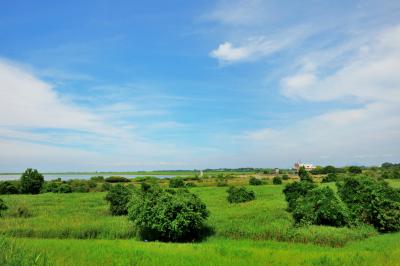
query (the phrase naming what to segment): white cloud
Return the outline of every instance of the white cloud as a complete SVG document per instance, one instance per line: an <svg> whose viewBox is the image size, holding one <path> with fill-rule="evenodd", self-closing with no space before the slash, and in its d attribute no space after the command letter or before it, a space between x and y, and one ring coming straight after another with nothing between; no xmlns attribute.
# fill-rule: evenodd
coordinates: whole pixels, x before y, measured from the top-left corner
<svg viewBox="0 0 400 266"><path fill-rule="evenodd" d="M285 30L278 34L269 36L271 37L261 36L248 38L240 45L236 46L229 42L225 42L221 44L214 50L210 52L210 56L217 59L222 63L231 63L248 60L255 60L263 57L268 56L287 48L295 44L310 34L312 33L306 27L300 26L289 30Z"/></svg>
<svg viewBox="0 0 400 266"><path fill-rule="evenodd" d="M315 101L337 100L343 98L352 98L359 101L373 101L400 102L400 77L399 73L400 65L400 25L384 31L370 39L366 44L359 47L354 55L349 57L338 69L329 74L318 74L318 72L325 72L324 70L330 62L329 60L323 64L316 62L315 65L320 66L309 71L302 70L294 75L283 78L281 82L283 94L289 97Z"/></svg>

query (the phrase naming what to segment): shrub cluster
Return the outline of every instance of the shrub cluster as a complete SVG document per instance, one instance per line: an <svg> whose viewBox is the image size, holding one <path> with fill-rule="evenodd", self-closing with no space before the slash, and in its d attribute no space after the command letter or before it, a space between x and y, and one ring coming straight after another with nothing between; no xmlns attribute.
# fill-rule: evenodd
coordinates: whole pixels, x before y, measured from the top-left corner
<svg viewBox="0 0 400 266"><path fill-rule="evenodd" d="M282 177L283 180L289 180L289 176L287 174L283 174Z"/></svg>
<svg viewBox="0 0 400 266"><path fill-rule="evenodd" d="M389 232L400 231L400 193L397 189L391 188L385 181L377 181L369 177L360 177L355 176L346 178L341 182L337 183L338 191L339 195L349 208L352 220L372 225L381 232Z"/></svg>
<svg viewBox="0 0 400 266"><path fill-rule="evenodd" d="M169 183L169 187L172 188L183 188L185 185L184 181L182 181L184 180L178 177L176 177L171 179L170 179Z"/></svg>
<svg viewBox="0 0 400 266"><path fill-rule="evenodd" d="M260 179L253 177L252 176L249 180L249 185L255 185L253 186L262 185L262 181Z"/></svg>
<svg viewBox="0 0 400 266"><path fill-rule="evenodd" d="M0 182L0 194L19 194L20 190L19 186L20 188L19 182L3 181L4 182Z"/></svg>
<svg viewBox="0 0 400 266"><path fill-rule="evenodd" d="M330 187L321 187L312 189L303 197L299 197L296 201L295 207L293 210L293 217L296 223L305 224L325 225L336 226L345 226L348 222L348 211L345 205Z"/></svg>
<svg viewBox="0 0 400 266"><path fill-rule="evenodd" d="M228 191L227 189L228 195L227 199L229 203L240 203L254 200L255 198L255 194L253 191L249 190L248 190L244 187L229 187Z"/></svg>
<svg viewBox="0 0 400 266"><path fill-rule="evenodd" d="M178 242L199 240L204 236L207 231L206 220L209 214L205 204L194 194L190 193L187 189L182 189L174 190L170 189L164 190L158 187L153 186L145 190L135 191L131 200L129 210L129 218L134 224L141 239L153 241L154 240Z"/></svg>
<svg viewBox="0 0 400 266"><path fill-rule="evenodd" d="M297 203L297 199L306 196L307 193L311 190L317 187L316 186L315 184L310 182L296 182L298 181L291 183L286 185L284 189L283 190L284 195L285 193L285 198L288 203L288 211L291 212L296 208Z"/></svg>
<svg viewBox="0 0 400 266"><path fill-rule="evenodd" d="M128 204L132 194L131 190L123 185L119 184L117 184L109 189L109 191L106 196L105 199L109 202L110 206L109 208L112 215L127 215L128 213Z"/></svg>

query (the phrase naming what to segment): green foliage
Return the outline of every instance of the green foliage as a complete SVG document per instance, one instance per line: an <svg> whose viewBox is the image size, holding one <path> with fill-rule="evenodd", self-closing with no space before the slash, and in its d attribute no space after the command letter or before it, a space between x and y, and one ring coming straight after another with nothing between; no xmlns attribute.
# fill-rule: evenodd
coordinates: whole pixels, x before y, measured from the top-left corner
<svg viewBox="0 0 400 266"><path fill-rule="evenodd" d="M36 169L32 169L28 168L22 175L20 180L21 184L21 193L34 194L39 194L41 190L44 183L44 179L42 174L39 173Z"/></svg>
<svg viewBox="0 0 400 266"><path fill-rule="evenodd" d="M297 223L304 224L324 225L335 226L343 226L347 224L348 220L348 212L346 207L344 203L338 198L333 190L329 187L324 187L320 188L316 188L309 190L305 196L299 197L296 201L295 207L293 210L293 217Z"/></svg>
<svg viewBox="0 0 400 266"><path fill-rule="evenodd" d="M349 166L347 170L349 173L354 174L361 174L362 172L362 168L358 166Z"/></svg>
<svg viewBox="0 0 400 266"><path fill-rule="evenodd" d="M197 187L197 185L193 182L187 182L185 185L185 187Z"/></svg>
<svg viewBox="0 0 400 266"><path fill-rule="evenodd" d="M306 196L307 193L311 190L317 187L316 186L315 184L310 182L292 182L294 183L287 184L284 189L283 192L285 194L285 198L288 203L288 211L291 212L296 208L297 203L297 199Z"/></svg>
<svg viewBox="0 0 400 266"><path fill-rule="evenodd" d="M72 189L71 185L67 184L61 184L58 189L58 193L71 193L72 191Z"/></svg>
<svg viewBox="0 0 400 266"><path fill-rule="evenodd" d="M171 190L163 190L158 187L152 187L146 191L137 191L132 198L129 209L129 218L134 224L141 239L153 241L154 240L177 242L195 241L202 238L207 230L205 223L209 213L205 204L201 201L199 197L185 189Z"/></svg>
<svg viewBox="0 0 400 266"><path fill-rule="evenodd" d="M105 177L105 182L114 183L120 183L129 182L131 181L127 178L120 176L111 176L106 178Z"/></svg>
<svg viewBox="0 0 400 266"><path fill-rule="evenodd" d="M106 182L102 184L101 187L101 191L109 191L111 189L112 185L109 183Z"/></svg>
<svg viewBox="0 0 400 266"><path fill-rule="evenodd" d="M2 212L8 209L8 207L2 199L0 197L0 217L2 217Z"/></svg>
<svg viewBox="0 0 400 266"><path fill-rule="evenodd" d="M104 176L93 176L89 179L92 181L97 182L104 182L105 181Z"/></svg>
<svg viewBox="0 0 400 266"><path fill-rule="evenodd" d="M0 194L19 194L19 190L17 186L13 183L9 181L2 181L4 182L0 182Z"/></svg>
<svg viewBox="0 0 400 266"><path fill-rule="evenodd" d="M300 181L304 181L313 182L311 175L308 173L304 166L300 167L300 168L298 172L298 175L300 179Z"/></svg>
<svg viewBox="0 0 400 266"><path fill-rule="evenodd" d="M377 229L382 232L389 232L400 231L400 196L399 191L389 186L386 182L378 181L368 177L346 177L343 182L337 183L338 191L341 198L347 205L352 215L352 219L359 222L373 225Z"/></svg>
<svg viewBox="0 0 400 266"><path fill-rule="evenodd" d="M274 176L273 181L272 179L273 183L273 184L277 185L282 184L282 178L279 176Z"/></svg>
<svg viewBox="0 0 400 266"><path fill-rule="evenodd" d="M228 190L227 189L228 195L227 199L229 203L240 203L255 200L255 195L254 191L250 190L248 190L244 187L235 187L231 186Z"/></svg>
<svg viewBox="0 0 400 266"><path fill-rule="evenodd" d="M177 177L170 179L169 183L169 187L172 188L181 188L185 186L185 184L183 180L184 179L178 178L180 177Z"/></svg>
<svg viewBox="0 0 400 266"><path fill-rule="evenodd" d="M249 185L255 185L253 186L262 185L262 181L260 179L253 177L252 176L249 180Z"/></svg>
<svg viewBox="0 0 400 266"><path fill-rule="evenodd" d="M282 180L289 180L289 176L287 174L283 174L282 176Z"/></svg>
<svg viewBox="0 0 400 266"><path fill-rule="evenodd" d="M105 199L109 202L110 206L109 208L112 215L127 215L128 213L128 204L131 197L131 190L130 190L126 187L120 184L118 184L112 187L111 187L105 198Z"/></svg>
<svg viewBox="0 0 400 266"><path fill-rule="evenodd" d="M60 182L50 181L46 181L44 184L44 185L41 192L43 193L47 193L51 192L55 193L59 192L59 188L61 184Z"/></svg>
<svg viewBox="0 0 400 266"><path fill-rule="evenodd" d="M332 182L336 182L337 180L337 175L334 173L330 173L325 176L323 178L321 182L324 183Z"/></svg>

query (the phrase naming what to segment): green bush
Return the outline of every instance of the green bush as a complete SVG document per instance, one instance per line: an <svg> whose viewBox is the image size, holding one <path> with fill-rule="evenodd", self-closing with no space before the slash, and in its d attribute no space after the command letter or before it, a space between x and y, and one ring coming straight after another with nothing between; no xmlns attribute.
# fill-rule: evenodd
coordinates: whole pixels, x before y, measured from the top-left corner
<svg viewBox="0 0 400 266"><path fill-rule="evenodd" d="M169 183L169 187L172 188L181 188L185 186L185 184L183 180L183 179L177 177L175 178L170 179Z"/></svg>
<svg viewBox="0 0 400 266"><path fill-rule="evenodd" d="M3 181L5 182L0 182L0 194L18 194L19 192L19 191L18 187L11 182L9 181Z"/></svg>
<svg viewBox="0 0 400 266"><path fill-rule="evenodd" d="M285 180L289 180L289 176L287 174L283 174L285 175L282 175L282 179Z"/></svg>
<svg viewBox="0 0 400 266"><path fill-rule="evenodd" d="M285 193L285 198L288 203L288 210L289 212L293 211L296 206L296 200L301 197L304 197L308 192L309 191L317 187L316 186L315 184L310 182L292 182L294 183L287 184L283 190L284 195Z"/></svg>
<svg viewBox="0 0 400 266"><path fill-rule="evenodd" d="M254 177L251 177L249 180L249 185L255 185L253 186L262 185L262 181L261 180Z"/></svg>
<svg viewBox="0 0 400 266"><path fill-rule="evenodd" d="M36 169L32 169L28 168L22 175L20 180L21 184L21 192L23 193L36 194L40 193L41 190L44 183L44 179L42 174L40 174Z"/></svg>
<svg viewBox="0 0 400 266"><path fill-rule="evenodd" d="M104 182L105 181L104 176L93 176L89 179L92 181L97 182Z"/></svg>
<svg viewBox="0 0 400 266"><path fill-rule="evenodd" d="M105 182L114 183L120 183L129 182L131 181L127 178L120 176L111 176L106 178L105 177Z"/></svg>
<svg viewBox="0 0 400 266"><path fill-rule="evenodd" d="M323 225L336 226L343 226L347 224L348 220L348 211L344 203L340 200L332 189L328 187L322 187L320 188L316 188L309 190L305 196L299 197L296 201L295 207L293 210L293 217L296 223L305 224Z"/></svg>
<svg viewBox="0 0 400 266"><path fill-rule="evenodd" d="M323 178L321 182L324 183L332 182L336 182L337 180L337 175L334 173L330 173L325 176Z"/></svg>
<svg viewBox="0 0 400 266"><path fill-rule="evenodd" d="M282 184L282 178L279 176L274 176L273 180L273 184L277 185Z"/></svg>
<svg viewBox="0 0 400 266"><path fill-rule="evenodd" d="M300 167L300 168L298 172L298 175L300 179L300 181L304 181L313 182L311 175L308 173L304 166Z"/></svg>
<svg viewBox="0 0 400 266"><path fill-rule="evenodd" d="M8 209L8 208L4 201L0 198L0 217L2 217L2 212Z"/></svg>
<svg viewBox="0 0 400 266"><path fill-rule="evenodd" d="M110 205L109 209L113 216L114 215L127 215L128 213L128 203L130 199L132 193L131 192L128 188L120 184L118 184L112 187L111 187L105 198L109 203Z"/></svg>
<svg viewBox="0 0 400 266"><path fill-rule="evenodd" d="M47 193L51 192L55 193L59 192L60 183L58 182L51 181L49 182L45 182L41 192L43 193Z"/></svg>
<svg viewBox="0 0 400 266"><path fill-rule="evenodd" d="M110 183L104 182L106 183L103 183L101 187L101 191L105 192L103 191L109 191L111 189L112 185Z"/></svg>
<svg viewBox="0 0 400 266"><path fill-rule="evenodd" d="M255 199L255 194L253 191L249 190L248 190L244 187L231 187L226 191L228 192L228 196L227 198L228 202L233 203L239 203L244 202L251 201Z"/></svg>
<svg viewBox="0 0 400 266"><path fill-rule="evenodd" d="M58 189L58 193L71 193L72 191L72 187L68 184L61 184Z"/></svg>
<svg viewBox="0 0 400 266"><path fill-rule="evenodd" d="M225 179L218 179L217 182L217 187L224 187L228 186L228 181Z"/></svg>
<svg viewBox="0 0 400 266"><path fill-rule="evenodd" d="M352 174L361 174L362 172L362 168L358 166L352 166L348 167L347 171Z"/></svg>
<svg viewBox="0 0 400 266"><path fill-rule="evenodd" d="M337 183L338 191L339 195L349 208L352 220L359 222L373 225L378 230L381 232L389 232L400 231L400 196L399 191L389 186L386 182L378 181L370 177L356 176L344 178L343 182Z"/></svg>
<svg viewBox="0 0 400 266"><path fill-rule="evenodd" d="M170 190L172 189L163 190L158 187L152 187L146 191L136 191L129 205L129 218L134 224L140 238L144 240L154 240L178 242L194 241L199 240L209 232L205 223L209 214L205 204L201 201L199 197L191 193L186 189Z"/></svg>

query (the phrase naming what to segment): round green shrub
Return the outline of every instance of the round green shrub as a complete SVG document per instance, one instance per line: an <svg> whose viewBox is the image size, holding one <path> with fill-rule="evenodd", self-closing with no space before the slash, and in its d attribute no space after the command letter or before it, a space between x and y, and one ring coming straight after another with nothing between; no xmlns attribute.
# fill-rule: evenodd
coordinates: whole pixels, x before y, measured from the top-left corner
<svg viewBox="0 0 400 266"><path fill-rule="evenodd" d="M296 204L292 214L294 219L296 223L305 224L321 225L338 226L345 226L348 222L348 211L344 203L337 197L335 193L331 188L327 187L322 187L320 188L316 188L309 190L304 197L300 197L296 200Z"/></svg>
<svg viewBox="0 0 400 266"><path fill-rule="evenodd" d="M254 200L255 198L255 194L253 191L249 190L248 190L244 187L229 187L228 191L227 189L228 195L227 199L229 203L240 203Z"/></svg>
<svg viewBox="0 0 400 266"><path fill-rule="evenodd" d="M110 205L109 209L113 216L114 215L127 215L128 211L128 203L130 199L132 193L131 192L128 188L120 184L114 185L116 186L111 187L105 198L109 203Z"/></svg>
<svg viewBox="0 0 400 266"><path fill-rule="evenodd" d="M59 191L60 184L59 182L49 181L50 182L45 182L43 187L42 189L42 193L47 193L51 192L56 193Z"/></svg>
<svg viewBox="0 0 400 266"><path fill-rule="evenodd" d="M192 182L187 182L185 185L185 187L197 187L196 183Z"/></svg>
<svg viewBox="0 0 400 266"><path fill-rule="evenodd" d="M0 194L18 194L19 192L19 190L17 186L13 183L8 181L3 181L5 182L0 182Z"/></svg>
<svg viewBox="0 0 400 266"><path fill-rule="evenodd" d="M58 193L71 193L72 191L72 187L68 184L61 184L58 189Z"/></svg>
<svg viewBox="0 0 400 266"><path fill-rule="evenodd" d="M361 174L362 172L362 168L358 166L352 166L348 167L347 171L352 174Z"/></svg>
<svg viewBox="0 0 400 266"><path fill-rule="evenodd" d="M282 177L283 180L289 180L289 176L287 174L283 174Z"/></svg>
<svg viewBox="0 0 400 266"><path fill-rule="evenodd" d="M296 200L301 197L304 197L310 190L315 188L317 186L313 183L309 182L292 182L294 183L287 184L284 189L283 192L285 195L286 200L288 203L288 211L293 211L296 206Z"/></svg>
<svg viewBox="0 0 400 266"><path fill-rule="evenodd" d="M145 191L135 191L131 200L129 210L129 218L134 224L141 239L153 241L157 240L169 242L183 242L200 240L209 231L205 223L209 213L205 204L201 201L199 197L191 193L186 189L182 189L174 190L170 189L164 190L158 187L152 187Z"/></svg>
<svg viewBox="0 0 400 266"><path fill-rule="evenodd" d="M32 194L36 194L40 193L41 190L44 183L44 179L43 175L39 173L36 169L32 169L28 168L22 175L20 180L21 184L21 192L24 193Z"/></svg>
<svg viewBox="0 0 400 266"><path fill-rule="evenodd" d="M251 177L249 180L249 184L252 185L256 186L258 185L262 185L262 181L261 180L254 177Z"/></svg>
<svg viewBox="0 0 400 266"><path fill-rule="evenodd" d="M185 185L184 180L181 178L176 177L171 179L170 179L169 183L169 187L172 188L183 188Z"/></svg>
<svg viewBox="0 0 400 266"><path fill-rule="evenodd" d="M277 185L282 184L282 178L279 176L275 176L273 179L273 184Z"/></svg>

